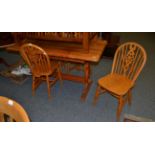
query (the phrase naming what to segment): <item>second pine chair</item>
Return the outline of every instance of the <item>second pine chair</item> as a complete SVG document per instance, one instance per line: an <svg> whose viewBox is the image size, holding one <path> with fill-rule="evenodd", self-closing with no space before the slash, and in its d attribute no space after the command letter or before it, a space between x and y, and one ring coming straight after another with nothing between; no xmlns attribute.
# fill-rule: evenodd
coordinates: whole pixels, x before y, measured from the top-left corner
<svg viewBox="0 0 155 155"><path fill-rule="evenodd" d="M45 51L40 47L36 45L29 43L22 45L20 52L23 58L30 68L31 69L33 81L32 82L32 90L34 95L35 90L40 84L42 81L46 81L47 85L48 93L49 98L50 96L50 91L51 85L53 85L58 79L62 81L61 74L60 65L59 63L54 61L50 61L49 57ZM53 78L51 79L50 77L52 76Z"/></svg>
<svg viewBox="0 0 155 155"><path fill-rule="evenodd" d="M147 58L146 53L143 47L140 45L134 42L129 42L122 44L116 51L114 58L112 69L111 73L108 75L99 79L98 81L98 85L96 91L94 99L94 106L96 103L99 95L105 92L108 92L118 99L118 103L117 112L116 117L117 115L117 120L119 120L122 109L126 101L128 101L130 105L131 103L131 90L133 87L137 78L145 64Z"/></svg>

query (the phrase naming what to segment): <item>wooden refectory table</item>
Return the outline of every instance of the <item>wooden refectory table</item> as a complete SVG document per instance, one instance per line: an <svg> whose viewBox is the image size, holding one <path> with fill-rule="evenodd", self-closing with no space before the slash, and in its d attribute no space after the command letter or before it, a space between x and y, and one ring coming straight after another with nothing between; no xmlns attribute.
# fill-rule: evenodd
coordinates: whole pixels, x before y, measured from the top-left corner
<svg viewBox="0 0 155 155"><path fill-rule="evenodd" d="M5 48L9 51L19 52L20 50L21 44L26 43L33 43L40 46L41 47L46 51L51 59L59 60L61 61L65 61L82 65L83 63L84 67L84 75L82 76L73 75L69 73L62 73L62 76L63 80L69 80L82 83L83 85L84 83L84 88L82 93L81 98L83 101L86 99L88 93L92 82L90 78L91 69L90 67L90 63L94 62L95 63L99 62L100 59L106 47L107 43L107 41L98 39L94 39L96 40L92 40L89 46L89 50L86 50L82 48L79 44L69 44L66 46L65 47L65 43L53 42L46 42L30 40L25 40L24 42L15 44L14 45L7 48Z"/></svg>

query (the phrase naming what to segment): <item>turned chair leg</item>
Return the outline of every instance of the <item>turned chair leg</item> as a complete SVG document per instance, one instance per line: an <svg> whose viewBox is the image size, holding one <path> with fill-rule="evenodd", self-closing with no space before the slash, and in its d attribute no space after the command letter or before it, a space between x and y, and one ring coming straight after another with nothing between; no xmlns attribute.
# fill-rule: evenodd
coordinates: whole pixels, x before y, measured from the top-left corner
<svg viewBox="0 0 155 155"><path fill-rule="evenodd" d="M119 103L118 104L116 118L118 122L120 119L120 114L121 114L124 103L123 104L124 100L123 102L123 96L120 96L119 99Z"/></svg>
<svg viewBox="0 0 155 155"><path fill-rule="evenodd" d="M98 84L96 90L95 95L93 101L93 102L94 107L97 103L98 97L99 97L100 87Z"/></svg>

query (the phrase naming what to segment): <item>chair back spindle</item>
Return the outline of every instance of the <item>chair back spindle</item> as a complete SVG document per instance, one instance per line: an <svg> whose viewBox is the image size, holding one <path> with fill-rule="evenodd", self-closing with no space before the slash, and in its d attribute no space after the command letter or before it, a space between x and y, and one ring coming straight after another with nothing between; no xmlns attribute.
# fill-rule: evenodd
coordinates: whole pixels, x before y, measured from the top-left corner
<svg viewBox="0 0 155 155"><path fill-rule="evenodd" d="M37 77L44 76L42 75L47 75L51 74L51 64L48 56L46 52L41 48L35 45L28 43L30 44L26 44L21 47L21 54L27 64L29 65L33 75L35 75Z"/></svg>
<svg viewBox="0 0 155 155"><path fill-rule="evenodd" d="M117 74L122 75L126 77L134 82L137 78L146 62L146 53L143 47L140 45L134 42L129 42L121 45L116 51L113 63L112 70L111 74Z"/></svg>

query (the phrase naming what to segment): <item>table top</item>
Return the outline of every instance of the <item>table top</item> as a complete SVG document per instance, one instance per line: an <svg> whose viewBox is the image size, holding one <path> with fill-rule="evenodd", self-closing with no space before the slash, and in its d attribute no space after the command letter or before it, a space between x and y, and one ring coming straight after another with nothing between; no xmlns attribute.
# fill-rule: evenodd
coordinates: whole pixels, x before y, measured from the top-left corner
<svg viewBox="0 0 155 155"><path fill-rule="evenodd" d="M65 46L65 43L53 42L47 42L40 41L29 40L23 42L25 43L33 43L40 46L41 47L47 52L50 57L59 57L63 58L76 60L83 61L94 62L98 62L100 59L103 53L105 48L106 48L107 42L108 41L97 39L92 41L91 42L89 47L89 51L86 50L82 48L79 44L75 44L71 43L72 44L67 44L67 46ZM12 51L19 52L20 50L21 44L16 43L16 44L5 49Z"/></svg>

